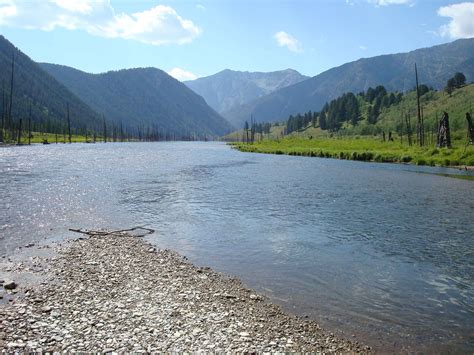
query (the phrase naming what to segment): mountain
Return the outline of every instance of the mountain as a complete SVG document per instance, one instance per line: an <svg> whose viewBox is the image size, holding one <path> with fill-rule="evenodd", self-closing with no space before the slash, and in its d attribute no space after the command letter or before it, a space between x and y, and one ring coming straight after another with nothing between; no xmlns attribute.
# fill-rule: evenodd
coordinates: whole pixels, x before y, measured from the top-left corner
<svg viewBox="0 0 474 355"><path fill-rule="evenodd" d="M219 112L226 111L268 94L274 91L302 81L309 78L292 69L265 73L263 72L250 72L234 71L227 69L216 74L191 81L186 81L185 84L195 92L203 97L209 105Z"/></svg>
<svg viewBox="0 0 474 355"><path fill-rule="evenodd" d="M207 135L220 135L232 129L229 123L207 105L203 98L196 94L185 85L173 78L163 71L155 68L142 68L121 70L98 74L91 74L70 67L52 64L40 63L41 67L63 84L96 111L104 114L111 121L118 125L123 125L130 128L156 129L163 133L180 137L195 134L200 136Z"/></svg>
<svg viewBox="0 0 474 355"><path fill-rule="evenodd" d="M14 58L14 77L12 115L12 120L16 125L20 118L28 119L30 102L32 106L32 120L33 124L41 123L44 127L61 126L65 125L66 119L67 104L69 103L71 119L71 127L81 129L87 127L93 129L101 127L100 116L63 85L47 73L36 63L12 44L4 37L0 35L0 78L4 95L6 99L1 101L8 107L12 69L12 54Z"/></svg>
<svg viewBox="0 0 474 355"><path fill-rule="evenodd" d="M289 115L308 111L319 111L326 102L336 98L346 92L352 92L356 93L378 85L384 85L388 91L405 91L414 87L415 83L414 66L416 61L421 83L440 89L444 87L447 81L454 73L459 71L464 73L468 82L474 80L474 39L462 39L450 43L416 50L406 53L379 56L371 58L360 59L329 70L309 79L276 91L246 104L239 106L221 113L230 123L237 127L243 127L245 120L249 120L251 114L258 122L267 121L272 122L286 120Z"/></svg>

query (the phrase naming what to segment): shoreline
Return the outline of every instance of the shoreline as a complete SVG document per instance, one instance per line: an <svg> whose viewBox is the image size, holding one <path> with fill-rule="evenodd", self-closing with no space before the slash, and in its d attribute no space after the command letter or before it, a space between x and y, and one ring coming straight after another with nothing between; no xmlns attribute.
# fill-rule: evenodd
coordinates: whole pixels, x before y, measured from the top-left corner
<svg viewBox="0 0 474 355"><path fill-rule="evenodd" d="M377 163L386 163L404 165L420 166L435 167L451 169L458 171L463 171L474 172L474 166L468 165L432 165L425 161L415 163L412 161L403 161L403 156L398 160L392 157L386 159L382 156L378 159L377 155L370 151L346 153L326 151L322 149L296 150L289 150L284 148L275 150L267 150L256 146L233 142L226 143L233 149L247 153L267 154L309 157L325 158L341 160L346 160L366 162ZM474 180L474 175L472 179L466 178L468 180ZM470 177L470 174L465 176Z"/></svg>
<svg viewBox="0 0 474 355"><path fill-rule="evenodd" d="M17 288L6 292L4 302L0 303L0 314L5 321L0 327L0 348L9 351L96 351L110 352L139 351L216 351L237 352L272 351L369 352L370 348L357 343L341 339L322 329L314 322L287 313L254 291L245 287L239 280L215 272L209 268L193 266L187 259L172 251L158 249L141 238L124 233L118 235L86 236L67 241L48 253L46 258L32 258L36 267L22 266L30 272L39 274L36 282L19 284Z"/></svg>

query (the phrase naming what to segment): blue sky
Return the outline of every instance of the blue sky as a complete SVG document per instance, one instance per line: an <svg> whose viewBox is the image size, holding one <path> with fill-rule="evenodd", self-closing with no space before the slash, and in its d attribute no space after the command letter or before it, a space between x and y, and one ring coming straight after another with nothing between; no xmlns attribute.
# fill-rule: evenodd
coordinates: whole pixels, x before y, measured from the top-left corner
<svg viewBox="0 0 474 355"><path fill-rule="evenodd" d="M181 79L211 75L226 68L248 71L269 71L293 68L311 77L330 68L359 58L406 51L448 42L460 38L474 37L474 2L435 0L252 0L237 1L219 0L206 1L102 0L0 0L0 32L34 60L62 64L95 73L125 68L153 66L162 69Z"/></svg>

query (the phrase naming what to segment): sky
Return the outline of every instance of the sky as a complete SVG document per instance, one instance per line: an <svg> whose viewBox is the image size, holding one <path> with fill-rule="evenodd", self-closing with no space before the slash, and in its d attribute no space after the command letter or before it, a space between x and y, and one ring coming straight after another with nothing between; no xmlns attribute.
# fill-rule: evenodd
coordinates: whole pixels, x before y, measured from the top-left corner
<svg viewBox="0 0 474 355"><path fill-rule="evenodd" d="M166 1L146 0L0 0L0 33L35 61L67 65L87 72L96 73L127 68L146 67L158 67L180 80L188 80L210 75L225 69L266 72L291 68L309 76L313 76L333 67L364 57L403 52L449 42L458 38L474 38L474 2L438 0L292 0L170 0Z"/></svg>

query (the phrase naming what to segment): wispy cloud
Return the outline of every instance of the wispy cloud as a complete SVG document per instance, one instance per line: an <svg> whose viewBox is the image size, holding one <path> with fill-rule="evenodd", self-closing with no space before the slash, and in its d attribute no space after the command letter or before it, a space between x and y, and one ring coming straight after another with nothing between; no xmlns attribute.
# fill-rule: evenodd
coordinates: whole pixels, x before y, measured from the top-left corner
<svg viewBox="0 0 474 355"><path fill-rule="evenodd" d="M368 2L378 6L398 5L412 5L414 4L413 0L367 0Z"/></svg>
<svg viewBox="0 0 474 355"><path fill-rule="evenodd" d="M300 43L296 38L289 34L284 31L280 31L274 34L274 38L277 42L278 45L282 47L287 47L287 49L293 52L299 53L302 52L302 47Z"/></svg>
<svg viewBox="0 0 474 355"><path fill-rule="evenodd" d="M464 2L462 3L454 4L442 7L438 9L438 16L447 17L451 19L449 23L441 27L439 31L441 35L455 39L458 38L470 38L474 37L474 2Z"/></svg>
<svg viewBox="0 0 474 355"><path fill-rule="evenodd" d="M359 45L359 49L364 50L364 51L368 49L368 47L363 45Z"/></svg>
<svg viewBox="0 0 474 355"><path fill-rule="evenodd" d="M200 4L196 4L196 5L195 7L200 10L205 11L206 9L206 7L204 5Z"/></svg>
<svg viewBox="0 0 474 355"><path fill-rule="evenodd" d="M190 42L203 31L191 21L183 18L171 7L162 5L156 6L144 11L129 14L125 13L116 13L109 0L33 0L29 1L19 0L0 0L0 26L51 31L57 28L72 30L83 30L92 35L110 38L120 38L139 41L143 43L155 45L170 44L182 44Z"/></svg>
<svg viewBox="0 0 474 355"><path fill-rule="evenodd" d="M190 72L178 67L176 67L168 71L168 74L176 79L180 81L193 80L197 79L199 77L198 76L191 72Z"/></svg>

